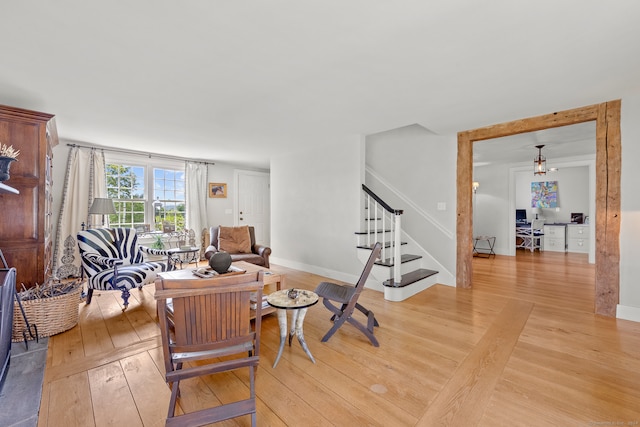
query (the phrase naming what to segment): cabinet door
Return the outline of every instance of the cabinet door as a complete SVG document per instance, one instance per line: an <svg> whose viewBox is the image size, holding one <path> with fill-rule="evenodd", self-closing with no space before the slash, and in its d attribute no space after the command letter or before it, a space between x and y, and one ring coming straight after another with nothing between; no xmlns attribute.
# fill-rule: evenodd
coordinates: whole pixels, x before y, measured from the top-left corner
<svg viewBox="0 0 640 427"><path fill-rule="evenodd" d="M547 251L566 252L565 226L545 225L544 230L544 250Z"/></svg>
<svg viewBox="0 0 640 427"><path fill-rule="evenodd" d="M585 253L589 253L589 245L590 243L588 239L573 238L568 240L568 252Z"/></svg>
<svg viewBox="0 0 640 427"><path fill-rule="evenodd" d="M11 145L20 152L18 159L11 167L10 179L6 183L20 192L17 194L0 194L0 201L3 211L0 227L0 244L9 266L16 268L17 273L16 284L27 288L44 283L51 273L51 199L51 146L57 144L57 133L52 115L9 107L0 106L0 140Z"/></svg>
<svg viewBox="0 0 640 427"><path fill-rule="evenodd" d="M577 225L569 225L568 228L568 238L577 238L588 239L589 237L589 229L587 226Z"/></svg>

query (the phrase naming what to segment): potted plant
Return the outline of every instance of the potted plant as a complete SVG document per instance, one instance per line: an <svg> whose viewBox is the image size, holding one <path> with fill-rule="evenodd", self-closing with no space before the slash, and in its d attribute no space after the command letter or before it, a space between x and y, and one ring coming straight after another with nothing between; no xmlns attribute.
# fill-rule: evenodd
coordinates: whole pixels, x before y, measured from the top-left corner
<svg viewBox="0 0 640 427"><path fill-rule="evenodd" d="M155 238L155 240L151 246L151 248L156 249L164 249L164 243L161 235L157 235L153 238Z"/></svg>
<svg viewBox="0 0 640 427"><path fill-rule="evenodd" d="M17 161L17 157L21 151L14 149L12 145L6 146L8 145L0 143L0 182L8 180L10 177L9 169L12 161Z"/></svg>

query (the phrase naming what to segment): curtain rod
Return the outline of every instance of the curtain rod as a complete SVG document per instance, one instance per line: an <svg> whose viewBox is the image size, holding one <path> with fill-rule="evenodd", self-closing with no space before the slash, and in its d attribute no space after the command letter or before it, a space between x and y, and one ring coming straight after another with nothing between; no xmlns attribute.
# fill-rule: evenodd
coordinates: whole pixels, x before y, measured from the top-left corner
<svg viewBox="0 0 640 427"><path fill-rule="evenodd" d="M186 161L196 163L200 163L210 165L215 165L215 163L201 160L197 159L186 158L178 156L172 156L154 153L143 152L134 150L123 149L113 148L96 145L81 144L71 143L67 143L67 146L74 147L83 148L98 149L108 151L135 155L146 156L150 158L153 157L176 160Z"/></svg>

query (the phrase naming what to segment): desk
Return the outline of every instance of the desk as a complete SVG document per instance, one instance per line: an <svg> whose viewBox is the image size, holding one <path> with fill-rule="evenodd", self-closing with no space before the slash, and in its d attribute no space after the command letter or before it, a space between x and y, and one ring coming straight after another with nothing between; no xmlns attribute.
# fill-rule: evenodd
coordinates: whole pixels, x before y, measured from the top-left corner
<svg viewBox="0 0 640 427"><path fill-rule="evenodd" d="M279 361L283 351L286 338L288 332L289 336L288 342L291 347L292 338L295 333L301 346L312 362L315 363L315 360L310 352L303 335L303 322L308 308L318 302L319 298L315 292L306 290L285 289L273 293L267 296L267 302L273 307L277 309L277 313L280 330L280 346L273 367L275 367ZM289 332L287 326L287 310L292 310L292 314L291 327Z"/></svg>
<svg viewBox="0 0 640 427"><path fill-rule="evenodd" d="M494 249L496 237L494 236L474 236L473 252L473 256L478 256L485 255L486 259L492 255L495 257ZM481 245L483 246L478 246L478 242L486 242L487 246Z"/></svg>

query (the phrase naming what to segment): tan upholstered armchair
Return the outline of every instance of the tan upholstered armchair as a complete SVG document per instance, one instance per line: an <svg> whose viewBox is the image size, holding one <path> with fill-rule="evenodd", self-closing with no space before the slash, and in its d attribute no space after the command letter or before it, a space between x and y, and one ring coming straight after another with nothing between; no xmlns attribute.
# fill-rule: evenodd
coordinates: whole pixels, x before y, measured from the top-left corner
<svg viewBox="0 0 640 427"><path fill-rule="evenodd" d="M205 259L210 259L212 255L220 250L224 250L230 254L233 262L238 261L244 261L268 268L270 267L269 261L269 257L271 253L271 248L256 243L254 227L250 226L232 227L224 227L216 226L210 228L210 244L205 251Z"/></svg>

